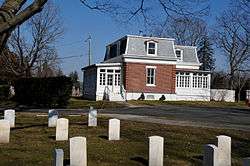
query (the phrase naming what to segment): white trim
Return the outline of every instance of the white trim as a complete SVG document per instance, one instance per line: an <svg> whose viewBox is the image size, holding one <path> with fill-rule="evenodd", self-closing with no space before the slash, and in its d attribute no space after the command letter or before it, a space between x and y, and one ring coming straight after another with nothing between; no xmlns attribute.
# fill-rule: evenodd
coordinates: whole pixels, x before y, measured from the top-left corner
<svg viewBox="0 0 250 166"><path fill-rule="evenodd" d="M147 41L147 48L146 52L147 50L147 55L150 56L157 56L158 48L158 43L154 41L150 40L152 41ZM155 45L154 52L155 50L154 54L149 54L149 44L151 43Z"/></svg>
<svg viewBox="0 0 250 166"><path fill-rule="evenodd" d="M148 39L152 39L165 40L170 40L175 41L175 39L173 38L167 38L153 37L146 36L132 35L127 35L127 37L141 38Z"/></svg>
<svg viewBox="0 0 250 166"><path fill-rule="evenodd" d="M179 49L177 48L176 47L184 47L185 49L185 47L188 48L198 48L196 46L192 46L182 45L174 45L175 47L176 49Z"/></svg>
<svg viewBox="0 0 250 166"><path fill-rule="evenodd" d="M129 41L129 37L126 37L127 39L126 47L125 54L128 54L128 47Z"/></svg>
<svg viewBox="0 0 250 166"><path fill-rule="evenodd" d="M158 67L154 66L146 66L146 68L150 68L155 69Z"/></svg>

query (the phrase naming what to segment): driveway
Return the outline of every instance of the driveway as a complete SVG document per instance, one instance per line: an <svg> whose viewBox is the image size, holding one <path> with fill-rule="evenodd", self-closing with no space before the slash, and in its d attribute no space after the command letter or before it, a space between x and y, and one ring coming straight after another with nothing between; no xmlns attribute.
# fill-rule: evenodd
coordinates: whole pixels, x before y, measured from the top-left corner
<svg viewBox="0 0 250 166"><path fill-rule="evenodd" d="M113 109L102 109L97 111L100 113L112 117L116 117L121 119L134 120L145 122L149 122L166 124L186 126L198 126L203 127L222 128L226 128L244 130L250 131L250 109L242 109L220 108L213 108L197 107L177 106L167 105L165 106L157 106L151 107L153 106L139 107L128 107ZM87 109L81 109L69 110L61 109L57 110L64 114L81 114L89 112ZM39 110L24 110L30 112L47 113L47 110Z"/></svg>

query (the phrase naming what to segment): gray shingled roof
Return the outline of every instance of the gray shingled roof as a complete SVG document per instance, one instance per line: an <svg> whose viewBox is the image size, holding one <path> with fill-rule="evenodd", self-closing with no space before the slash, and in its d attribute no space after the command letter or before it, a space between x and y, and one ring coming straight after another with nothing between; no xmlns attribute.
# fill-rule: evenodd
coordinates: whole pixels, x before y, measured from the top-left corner
<svg viewBox="0 0 250 166"><path fill-rule="evenodd" d="M185 46L175 45L175 49L179 49L183 51L183 62L195 63L199 63L199 61L196 54L196 47L189 46Z"/></svg>
<svg viewBox="0 0 250 166"><path fill-rule="evenodd" d="M129 40L128 45L128 54L131 55L137 55L146 56L147 55L146 42L152 40L158 43L157 45L158 47L157 51L157 56L162 56L168 58L175 58L174 49L173 51L173 46L174 42L173 39L154 38L138 37L128 36Z"/></svg>

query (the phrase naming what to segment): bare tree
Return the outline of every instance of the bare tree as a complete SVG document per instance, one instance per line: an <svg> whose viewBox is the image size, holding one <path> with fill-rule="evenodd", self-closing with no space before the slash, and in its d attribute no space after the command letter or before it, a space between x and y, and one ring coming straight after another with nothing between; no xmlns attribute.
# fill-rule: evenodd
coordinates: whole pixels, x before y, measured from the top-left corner
<svg viewBox="0 0 250 166"><path fill-rule="evenodd" d="M1 56L5 57L6 62L5 69L14 73L18 77L29 77L32 75L32 71L36 70L44 63L49 64L48 61L55 62L55 57L57 57L55 49L53 45L57 39L61 36L63 31L61 22L59 17L57 8L51 3L48 3L42 12L35 16L30 19L27 24L17 28L17 29L12 35L9 42L9 47L11 51L16 55L15 62L11 61L7 61L9 57L8 58L8 54L4 54ZM30 30L31 36L26 33Z"/></svg>
<svg viewBox="0 0 250 166"><path fill-rule="evenodd" d="M223 13L222 16L217 19L217 25L215 29L215 37L217 45L223 52L227 59L229 68L229 81L230 89L232 89L237 88L235 83L237 79L236 77L236 73L240 71L244 71L249 70L250 56L250 32L243 25L240 19L242 15L238 15L242 13L237 10L231 8ZM249 17L246 19L250 19Z"/></svg>
<svg viewBox="0 0 250 166"><path fill-rule="evenodd" d="M176 18L172 18L167 24L165 23L161 25L153 31L156 36L165 37L170 37L174 38L177 44L184 45L197 46L202 42L203 38L207 36L207 27L206 23L202 19L194 17L180 17Z"/></svg>
<svg viewBox="0 0 250 166"><path fill-rule="evenodd" d="M30 3L29 2L28 0L4 0L1 7L0 8L0 54L3 50L3 49L6 45L8 39L10 35L15 29L18 25L20 25L27 20L32 16L37 13L41 11L44 5L47 1L48 0L33 0L31 4L26 7L24 6Z"/></svg>
<svg viewBox="0 0 250 166"><path fill-rule="evenodd" d="M156 25L160 22L168 20L170 18L178 16L186 17L190 17L194 15L198 17L208 14L209 9L209 5L208 0L194 0L196 1L188 0L180 0L182 1L176 0L118 0L120 1L114 0L80 0L83 5L93 10L97 10L112 15L112 17L121 22L126 24L134 19L136 22L141 21L147 25Z"/></svg>

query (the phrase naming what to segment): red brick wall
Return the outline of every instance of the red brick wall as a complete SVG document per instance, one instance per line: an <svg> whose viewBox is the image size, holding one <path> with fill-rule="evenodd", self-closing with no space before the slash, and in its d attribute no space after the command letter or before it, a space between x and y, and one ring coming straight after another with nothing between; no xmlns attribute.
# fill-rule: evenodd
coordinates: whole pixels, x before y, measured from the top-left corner
<svg viewBox="0 0 250 166"><path fill-rule="evenodd" d="M171 65L151 64L131 63L124 63L124 82L125 88L127 92L137 92L142 93L140 92L149 93L149 92L156 93L175 93L175 77L176 69L175 65ZM156 86L152 87L150 86L146 86L146 66L155 66L156 68L156 81L155 79Z"/></svg>

